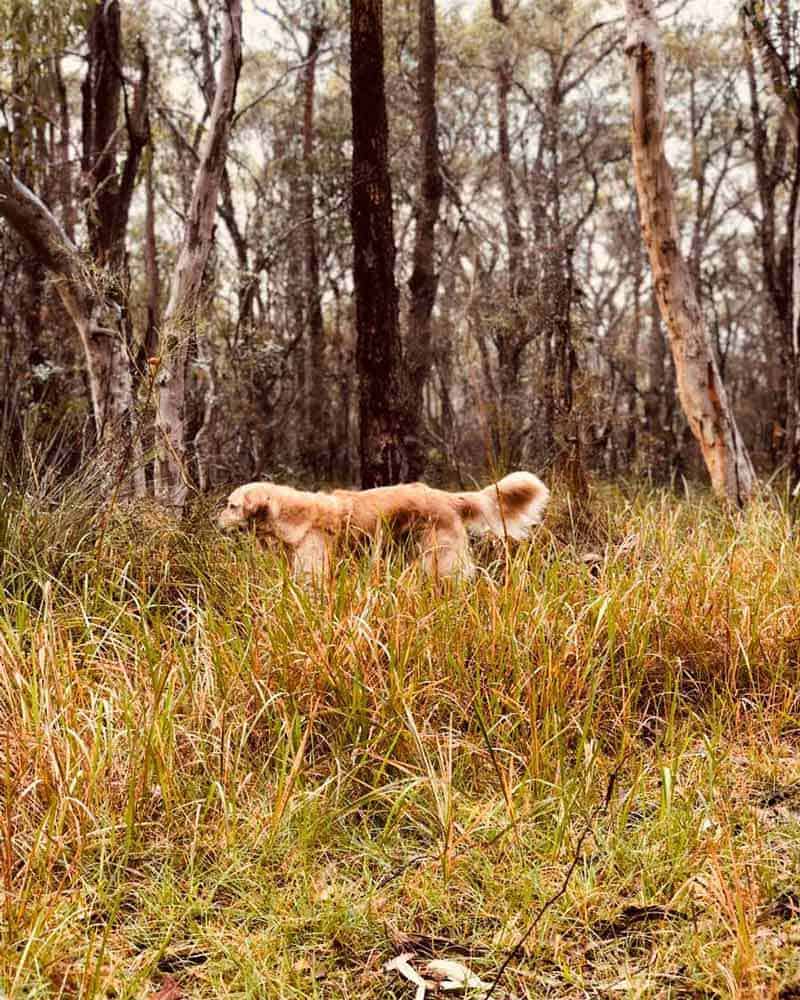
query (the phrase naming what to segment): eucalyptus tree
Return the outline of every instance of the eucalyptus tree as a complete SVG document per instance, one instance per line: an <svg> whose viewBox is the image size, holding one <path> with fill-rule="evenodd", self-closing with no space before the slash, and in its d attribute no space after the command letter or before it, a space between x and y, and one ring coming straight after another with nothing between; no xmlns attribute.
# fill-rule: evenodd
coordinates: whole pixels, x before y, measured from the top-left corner
<svg viewBox="0 0 800 1000"><path fill-rule="evenodd" d="M157 385L155 485L156 498L177 511L183 510L190 485L188 469L185 413L186 397L186 373L189 339L197 320L204 272L212 246L219 190L225 165L242 56L242 21L241 0L223 0L222 53L206 131L201 145L182 242L171 277L167 305L160 325Z"/></svg>
<svg viewBox="0 0 800 1000"><path fill-rule="evenodd" d="M749 499L756 485L753 467L728 402L689 268L680 250L672 173L665 155L664 60L653 0L626 0L627 36L625 42L631 85L633 163L645 241L648 249L659 306L668 331L676 371L679 396L690 427L702 451L715 493L740 505Z"/></svg>

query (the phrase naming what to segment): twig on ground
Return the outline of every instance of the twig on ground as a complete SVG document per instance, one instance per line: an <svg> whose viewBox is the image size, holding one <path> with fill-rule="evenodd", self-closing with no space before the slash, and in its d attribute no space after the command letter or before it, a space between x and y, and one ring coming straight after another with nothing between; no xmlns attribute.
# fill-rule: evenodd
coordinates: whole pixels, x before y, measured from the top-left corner
<svg viewBox="0 0 800 1000"><path fill-rule="evenodd" d="M578 840L574 856L560 887L540 908L524 933L505 957L484 999L489 1000L497 988L510 963L515 959L538 925L544 915L566 892L572 877L581 859L583 845L599 816L606 812L609 806L617 778L626 758L624 757L610 775L605 795L602 801L592 812Z"/></svg>

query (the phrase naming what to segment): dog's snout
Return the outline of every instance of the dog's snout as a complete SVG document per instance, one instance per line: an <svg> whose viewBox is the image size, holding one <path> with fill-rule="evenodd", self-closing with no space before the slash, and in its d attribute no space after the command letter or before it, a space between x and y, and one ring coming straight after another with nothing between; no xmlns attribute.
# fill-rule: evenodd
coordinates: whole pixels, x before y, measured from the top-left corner
<svg viewBox="0 0 800 1000"><path fill-rule="evenodd" d="M229 505L229 506L220 511L216 519L217 527L221 530L231 530L241 523L240 512L235 510Z"/></svg>

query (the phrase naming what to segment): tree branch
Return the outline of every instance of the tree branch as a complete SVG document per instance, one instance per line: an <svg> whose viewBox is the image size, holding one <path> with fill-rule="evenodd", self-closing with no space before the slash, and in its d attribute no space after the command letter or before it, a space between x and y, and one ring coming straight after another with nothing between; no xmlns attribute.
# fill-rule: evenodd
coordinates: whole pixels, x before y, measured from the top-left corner
<svg viewBox="0 0 800 1000"><path fill-rule="evenodd" d="M59 222L40 198L16 177L6 163L0 162L0 214L17 234L29 244L47 269L54 273L70 278L74 276L78 251Z"/></svg>

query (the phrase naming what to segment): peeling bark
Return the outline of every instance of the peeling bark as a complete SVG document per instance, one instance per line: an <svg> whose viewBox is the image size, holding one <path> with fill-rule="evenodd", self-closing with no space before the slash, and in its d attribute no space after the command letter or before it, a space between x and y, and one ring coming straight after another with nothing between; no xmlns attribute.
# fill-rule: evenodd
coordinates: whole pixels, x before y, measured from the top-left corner
<svg viewBox="0 0 800 1000"><path fill-rule="evenodd" d="M686 260L680 251L672 174L664 152L664 77L663 54L652 0L626 0L627 35L625 45L631 83L633 164L645 242L648 249L660 311L666 325L676 370L679 398L692 431L701 449L716 494L740 505L748 500L756 485L753 467L728 402Z"/></svg>
<svg viewBox="0 0 800 1000"><path fill-rule="evenodd" d="M160 331L160 368L157 393L155 486L156 498L180 512L184 509L189 487L185 430L185 388L189 341L196 324L203 276L212 244L218 194L225 163L241 62L241 0L225 0L225 8L221 62L210 116L201 148L183 240L171 279L168 300Z"/></svg>

